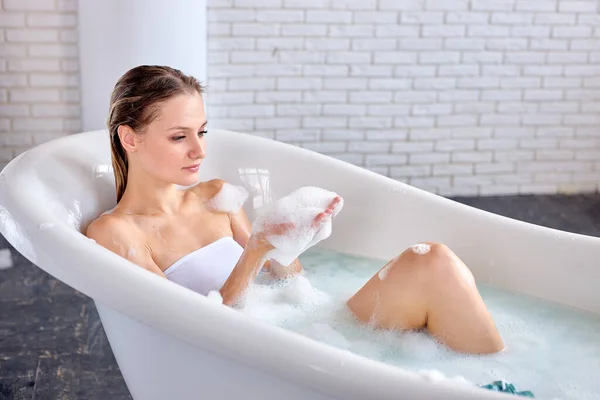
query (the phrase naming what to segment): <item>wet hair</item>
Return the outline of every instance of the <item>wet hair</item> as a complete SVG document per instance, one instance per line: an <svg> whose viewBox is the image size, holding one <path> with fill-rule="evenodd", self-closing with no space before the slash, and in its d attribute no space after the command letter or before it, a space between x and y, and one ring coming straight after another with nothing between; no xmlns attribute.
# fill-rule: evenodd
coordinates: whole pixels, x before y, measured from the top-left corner
<svg viewBox="0 0 600 400"><path fill-rule="evenodd" d="M118 127L125 124L137 133L142 134L145 128L158 116L160 109L160 103L182 94L204 93L204 88L196 78L186 75L179 70L166 66L143 65L132 68L120 77L115 86L111 96L109 114L106 122L110 136L112 164L114 172L116 186L117 202L122 198L127 183L128 163L127 155L123 147L118 134Z"/></svg>

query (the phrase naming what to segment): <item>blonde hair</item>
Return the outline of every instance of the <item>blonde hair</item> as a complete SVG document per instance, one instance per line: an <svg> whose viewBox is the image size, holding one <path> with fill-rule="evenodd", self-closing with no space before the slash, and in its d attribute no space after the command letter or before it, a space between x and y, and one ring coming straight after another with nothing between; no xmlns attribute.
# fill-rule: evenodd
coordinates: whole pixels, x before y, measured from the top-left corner
<svg viewBox="0 0 600 400"><path fill-rule="evenodd" d="M166 66L142 65L131 69L118 79L111 95L109 114L107 120L107 125L110 136L112 165L114 172L116 186L117 202L121 200L127 184L128 164L127 154L123 147L118 134L118 128L122 125L128 126L137 133L141 134L144 130L157 116L159 112L159 103L177 95L198 92L201 96L204 92L204 88L196 78L184 74L179 70Z"/></svg>

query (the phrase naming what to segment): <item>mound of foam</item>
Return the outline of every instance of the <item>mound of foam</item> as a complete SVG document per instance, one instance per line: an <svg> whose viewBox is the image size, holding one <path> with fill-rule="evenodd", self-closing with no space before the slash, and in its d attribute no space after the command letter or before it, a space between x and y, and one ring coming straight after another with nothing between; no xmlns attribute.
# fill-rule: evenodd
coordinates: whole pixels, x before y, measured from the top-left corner
<svg viewBox="0 0 600 400"><path fill-rule="evenodd" d="M310 325L303 333L308 336L314 339L327 344L337 347L341 349L348 349L352 347L352 343L341 333L336 330L330 325L326 323L318 322Z"/></svg>
<svg viewBox="0 0 600 400"><path fill-rule="evenodd" d="M320 224L315 225L314 220L316 216L326 210L337 195L336 193L316 187L303 187L297 190L260 210L259 214L252 227L254 233L264 232L268 241L276 248L269 253L269 258L274 259L282 265L287 266L303 252L331 235L332 227L332 220L341 210L343 206L343 199L338 203L330 216L322 220ZM274 234L271 228L280 224L289 224L293 224L294 228L288 229L282 234Z"/></svg>
<svg viewBox="0 0 600 400"><path fill-rule="evenodd" d="M315 290L308 279L303 276L299 275L293 279L289 285L282 290L280 294L280 298L286 302L292 304L302 304L305 300L309 298L316 293Z"/></svg>
<svg viewBox="0 0 600 400"><path fill-rule="evenodd" d="M206 203L209 208L217 211L229 213L237 213L248 198L249 193L243 186L233 185L225 182L219 192Z"/></svg>
<svg viewBox="0 0 600 400"><path fill-rule="evenodd" d="M272 281L262 283L259 278L247 291L244 299L243 312L248 315L266 322L281 326L303 325L305 319L314 316L317 311L321 309L331 301L330 296L314 287L307 278L297 275L290 279Z"/></svg>
<svg viewBox="0 0 600 400"><path fill-rule="evenodd" d="M416 244L410 247L412 251L416 254L421 255L427 254L430 250L430 245L429 245L425 243L418 243L420 244Z"/></svg>

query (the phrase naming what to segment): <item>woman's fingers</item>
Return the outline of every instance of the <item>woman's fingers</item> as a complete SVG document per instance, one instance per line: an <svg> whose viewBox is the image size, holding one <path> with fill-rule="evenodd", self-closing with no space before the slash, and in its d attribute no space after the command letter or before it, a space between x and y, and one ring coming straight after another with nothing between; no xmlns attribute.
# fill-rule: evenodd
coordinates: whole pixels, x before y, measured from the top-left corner
<svg viewBox="0 0 600 400"><path fill-rule="evenodd" d="M269 233L269 234L276 235L282 235L286 233L288 231L295 228L295 224L292 222L288 222L286 223L274 224L268 229Z"/></svg>
<svg viewBox="0 0 600 400"><path fill-rule="evenodd" d="M332 212L332 210L328 209L323 212L318 214L314 219L312 225L314 227L316 227L322 224L331 216Z"/></svg>
<svg viewBox="0 0 600 400"><path fill-rule="evenodd" d="M340 196L336 196L330 203L327 209L320 213L315 217L313 221L312 226L315 227L325 222L333 213L336 207L341 201L342 200Z"/></svg>
<svg viewBox="0 0 600 400"><path fill-rule="evenodd" d="M329 205L328 209L333 210L335 209L342 200L340 196L336 196L331 202Z"/></svg>
<svg viewBox="0 0 600 400"><path fill-rule="evenodd" d="M340 196L336 196L330 203L327 209L320 213L316 215L311 224L313 228L317 227L322 224L326 222L329 217L331 217L334 211L337 206L342 200ZM282 235L290 230L295 228L296 226L293 222L284 223L276 224L271 225L268 230L269 234L276 235Z"/></svg>

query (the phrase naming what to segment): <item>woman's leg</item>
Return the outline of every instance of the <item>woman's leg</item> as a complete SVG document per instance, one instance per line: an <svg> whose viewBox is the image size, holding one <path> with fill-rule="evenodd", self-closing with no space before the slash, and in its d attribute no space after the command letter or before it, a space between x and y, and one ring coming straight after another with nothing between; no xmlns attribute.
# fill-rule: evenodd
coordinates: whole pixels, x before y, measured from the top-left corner
<svg viewBox="0 0 600 400"><path fill-rule="evenodd" d="M425 326L432 335L452 349L460 352L477 353L493 353L504 349L504 344L488 311L475 285L473 275L463 262L445 245L434 243L425 243L410 247L387 264L376 274L346 303L360 321L369 323L378 328L418 329Z"/></svg>

